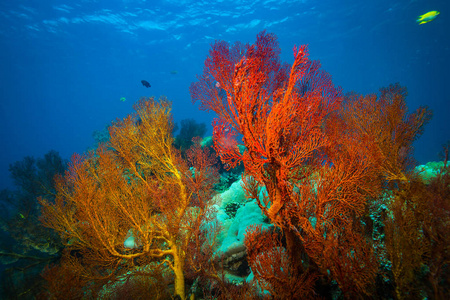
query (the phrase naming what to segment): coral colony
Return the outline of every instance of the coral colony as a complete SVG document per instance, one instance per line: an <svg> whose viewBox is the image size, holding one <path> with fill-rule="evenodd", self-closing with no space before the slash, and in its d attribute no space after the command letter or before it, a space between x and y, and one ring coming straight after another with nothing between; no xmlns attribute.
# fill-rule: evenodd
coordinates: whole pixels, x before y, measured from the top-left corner
<svg viewBox="0 0 450 300"><path fill-rule="evenodd" d="M211 46L203 72L190 87L192 101L200 103L200 109L216 112L212 141L202 137L207 129L192 119L184 121L179 136L174 138L170 103L167 99L143 98L135 105L135 113L113 123L109 128L109 139L87 154L74 155L65 174L55 176L52 195L44 194L38 199L42 208L41 223L59 233L60 247L52 265L42 272L46 282L40 292L41 298L58 299L339 299L445 299L449 297L450 225L450 182L448 160L448 146L444 147L443 161L429 166L413 167L412 144L422 133L432 114L426 106L408 113L405 101L407 95L405 87L393 84L372 95L343 94L340 88L333 85L330 75L321 69L320 62L309 60L307 46L293 47L293 65L282 63L276 35L263 31L257 35L255 44L216 42ZM16 220L25 223L23 214Z"/></svg>

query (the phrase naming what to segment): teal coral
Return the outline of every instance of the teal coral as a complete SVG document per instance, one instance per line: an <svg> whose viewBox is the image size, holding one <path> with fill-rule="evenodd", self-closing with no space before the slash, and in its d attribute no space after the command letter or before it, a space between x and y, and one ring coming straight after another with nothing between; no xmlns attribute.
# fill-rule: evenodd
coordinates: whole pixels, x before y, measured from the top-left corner
<svg viewBox="0 0 450 300"><path fill-rule="evenodd" d="M435 178L443 169L444 171L444 161L441 161L437 162L429 162L424 165L420 165L415 168L415 171L421 176L425 183L429 183L431 179Z"/></svg>

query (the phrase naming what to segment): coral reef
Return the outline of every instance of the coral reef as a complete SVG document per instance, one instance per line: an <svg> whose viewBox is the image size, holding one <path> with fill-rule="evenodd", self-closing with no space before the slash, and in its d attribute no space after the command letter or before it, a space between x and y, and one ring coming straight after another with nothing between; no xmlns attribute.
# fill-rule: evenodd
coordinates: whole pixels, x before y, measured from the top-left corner
<svg viewBox="0 0 450 300"><path fill-rule="evenodd" d="M3 212L9 221L2 225L8 234L2 241L16 240L15 247L0 253L3 264L33 259L48 262L47 257L32 255L31 249L50 253L55 263L47 266L42 274L46 284L38 289L40 298L163 299L444 299L450 298L450 198L449 145L444 145L441 161L415 167L412 144L423 132L432 115L426 106L409 112L406 104L407 90L399 84L392 84L371 95L343 94L317 62L309 59L307 46L293 47L293 65L282 63L276 35L263 31L258 34L254 44L215 42L211 47L203 72L190 87L192 101L199 101L201 109L214 111L218 118L213 121L213 138L201 139L207 128L192 119L182 120L179 135L172 121L171 104L167 99L143 98L134 105L135 112L108 127L108 134L97 134L99 144L87 154L73 156L65 173L63 161L52 151L42 160L27 158L11 166L11 172L21 192L1 191ZM58 234L51 243L43 244L42 238L51 231L36 224L40 208L42 224Z"/></svg>
<svg viewBox="0 0 450 300"><path fill-rule="evenodd" d="M280 299L308 298L317 295L332 297L330 287L334 281L338 284L340 295L346 298L365 298L375 295L379 264L374 245L379 245L378 255L384 246L391 263L397 298L406 297L409 293L401 288L411 283L410 275L419 264L418 258L429 252L417 247L418 252L407 265L413 266L407 274L402 260L395 262L395 257L406 257L413 240L437 234L444 225L430 224L428 233L420 219L414 214L401 217L406 212L400 199L412 199L410 192L416 176L413 172L412 144L422 133L431 116L429 108L421 107L412 113L408 113L405 100L406 89L397 84L381 89L379 95L360 96L355 94L341 95L340 89L333 86L330 75L321 70L318 62L309 60L306 46L294 47L294 63L290 67L280 62L278 44L273 34L261 32L253 45L229 44L223 41L214 42L205 63L204 73L189 87L193 101L200 101L200 109L215 111L218 117L213 124L214 147L226 169L242 164L245 168L243 183L248 199L256 199L262 212L280 231L266 232L257 227L250 230L246 238L249 263L258 284L263 290ZM379 233L374 234L374 225L369 211L379 201L395 215L384 216L386 241L373 240ZM444 239L443 245L430 242L439 249L435 271L448 268L444 258L448 244ZM444 189L435 188L436 198L444 215L448 213ZM430 281L436 296L441 297L442 289L442 273ZM389 241L397 241L401 236L405 236L405 246L390 246ZM394 202L382 196L390 191L394 192ZM412 204L410 209L416 209L419 204ZM402 228L414 230L402 233ZM439 214L437 210L428 213Z"/></svg>

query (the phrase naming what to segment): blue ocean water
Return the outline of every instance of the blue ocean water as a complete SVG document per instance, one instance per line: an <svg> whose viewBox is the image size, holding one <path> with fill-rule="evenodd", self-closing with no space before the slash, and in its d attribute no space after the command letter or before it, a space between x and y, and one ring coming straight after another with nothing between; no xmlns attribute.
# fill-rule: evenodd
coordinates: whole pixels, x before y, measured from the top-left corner
<svg viewBox="0 0 450 300"><path fill-rule="evenodd" d="M25 156L41 157L51 149L58 151L64 158L68 158L75 152L84 152L95 143L92 134L95 130L101 130L113 120L124 117L131 112L133 103L141 97L166 95L173 103L174 121L191 118L209 125L214 115L200 111L191 102L188 87L202 71L204 61L210 46L215 40L238 41L253 43L257 33L265 29L278 35L284 61L293 62L292 49L293 45L308 44L311 58L320 60L324 69L332 75L335 84L341 86L345 92L374 93L381 87L397 82L407 87L409 92L407 102L411 111L422 105L428 105L435 113L423 136L415 144L417 160L421 163L436 160L442 144L450 139L448 129L450 68L450 2L442 0L388 1L276 0L201 1L89 0L76 1L16 0L0 2L0 189L12 186L7 166ZM434 21L421 25L416 24L417 16L431 10L442 12ZM141 79L150 82L151 88L143 87Z"/></svg>

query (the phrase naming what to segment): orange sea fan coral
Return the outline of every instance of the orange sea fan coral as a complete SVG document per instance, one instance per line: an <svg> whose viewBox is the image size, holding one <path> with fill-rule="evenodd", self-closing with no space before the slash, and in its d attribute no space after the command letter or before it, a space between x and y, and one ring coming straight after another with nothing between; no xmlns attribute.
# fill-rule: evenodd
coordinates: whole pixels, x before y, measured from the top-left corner
<svg viewBox="0 0 450 300"><path fill-rule="evenodd" d="M197 140L188 152L188 162L183 161L179 153L173 146L170 104L165 98L158 101L152 98L143 98L135 105L136 113L114 123L110 129L111 141L86 156L74 155L69 170L64 177L58 177L56 187L56 200L52 202L41 199L43 215L42 220L43 224L58 231L63 238L68 249L79 251L78 255L73 256L68 252L77 263L81 275L95 281L101 277L113 279L128 272L135 272L137 267L141 267L156 263L161 274L152 274L147 272L147 276L166 276L173 273L175 294L185 300L185 270L186 254L202 232L201 224L210 219L210 207L207 202L213 195L212 187L217 180L217 172L214 167L215 160L211 157L206 149L202 149ZM134 240L132 247L124 243L131 233ZM95 268L97 276L91 276L92 272L82 271Z"/></svg>

